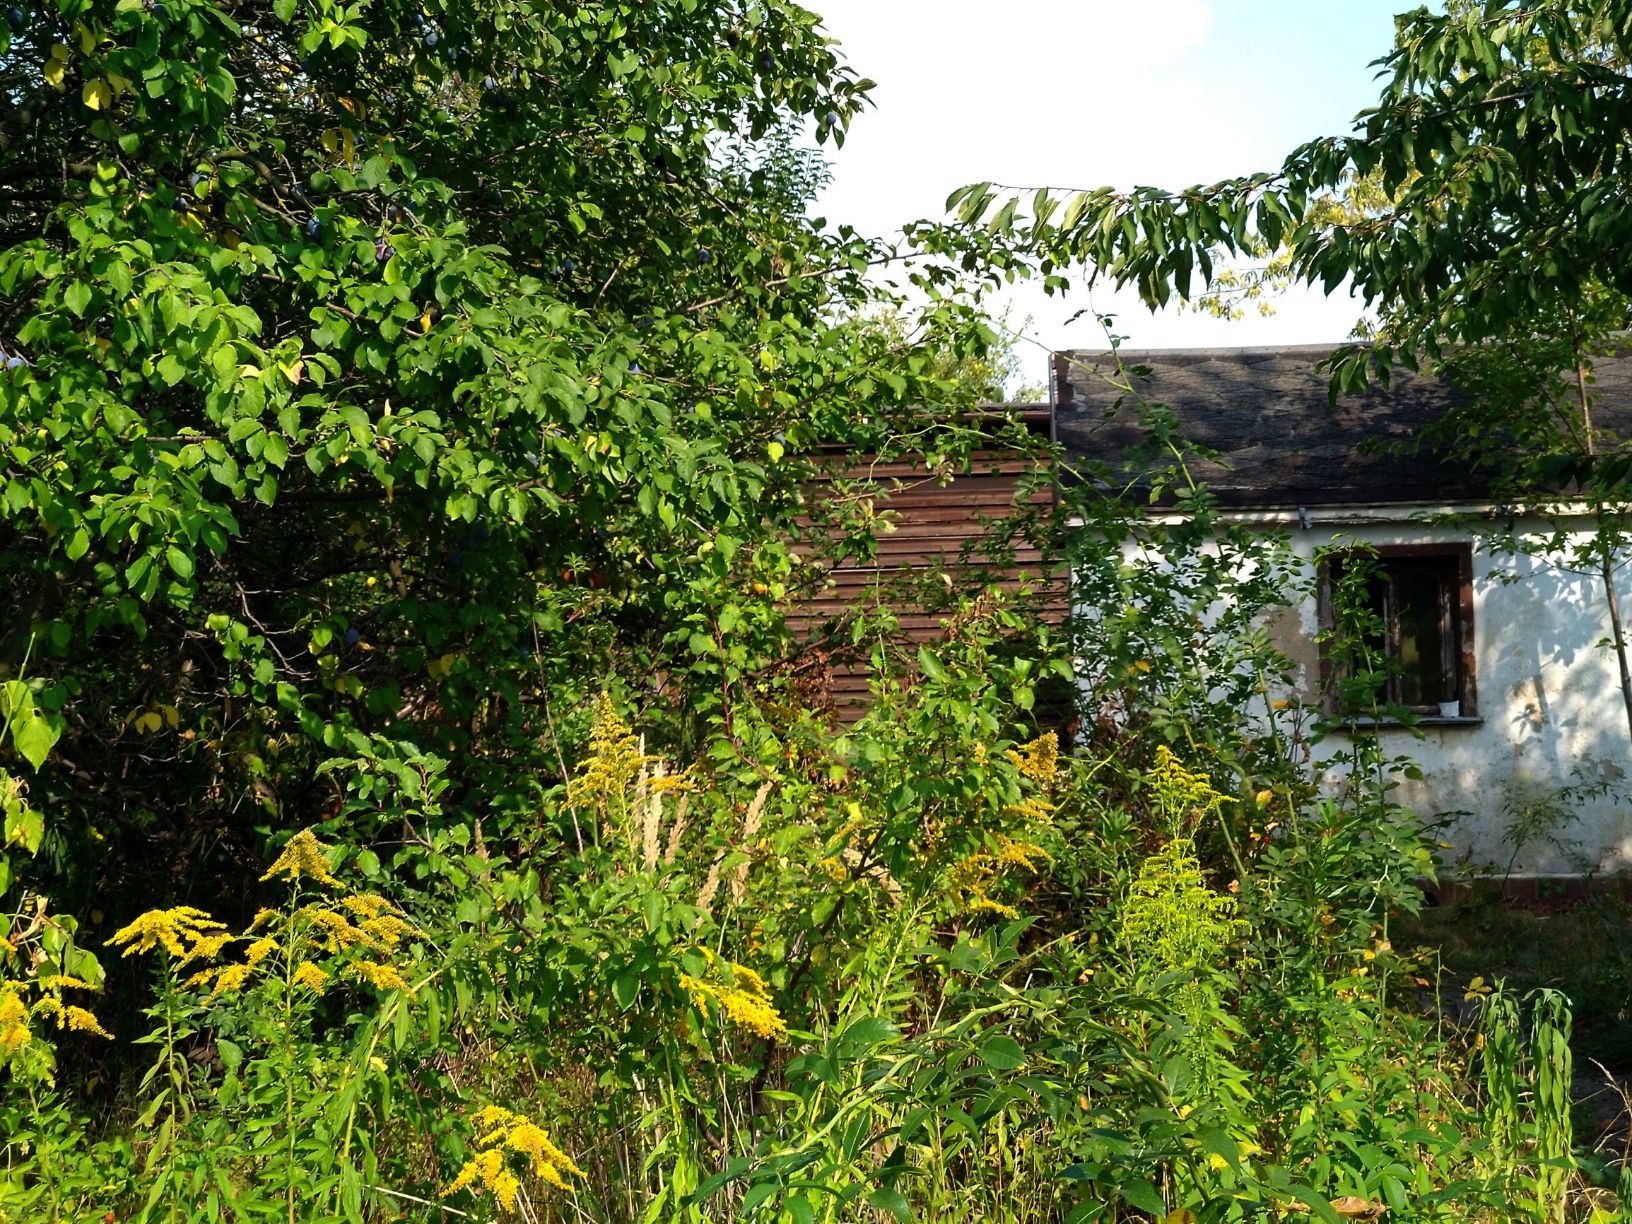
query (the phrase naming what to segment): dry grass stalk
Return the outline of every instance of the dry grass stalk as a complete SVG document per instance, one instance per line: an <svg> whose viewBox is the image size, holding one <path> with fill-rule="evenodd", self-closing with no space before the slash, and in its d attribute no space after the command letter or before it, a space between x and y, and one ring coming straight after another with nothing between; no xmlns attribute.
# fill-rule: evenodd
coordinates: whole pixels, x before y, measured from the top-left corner
<svg viewBox="0 0 1632 1224"><path fill-rule="evenodd" d="M670 829L668 840L663 853L663 861L665 865L672 865L676 860L683 835L686 829L689 800L689 795L682 794L676 809L674 822Z"/></svg>
<svg viewBox="0 0 1632 1224"><path fill-rule="evenodd" d="M659 832L662 819L662 794L660 788L649 785L646 775L642 777L642 790L647 793L642 816L642 864L645 871L653 871L657 864L659 849ZM650 775L651 778L661 779L666 768L660 760Z"/></svg>
<svg viewBox="0 0 1632 1224"><path fill-rule="evenodd" d="M722 852L712 863L697 901L698 908L707 911L710 907L719 883L720 867L724 856Z"/></svg>
<svg viewBox="0 0 1632 1224"><path fill-rule="evenodd" d="M746 813L740 842L745 852L750 848L760 829L764 807L774 783L766 780L757 793ZM733 905L741 905L746 897L750 861L746 859L736 867L731 892Z"/></svg>
<svg viewBox="0 0 1632 1224"><path fill-rule="evenodd" d="M899 902L902 891L900 884L887 869L880 864L874 863L864 869L862 873L875 880L883 887L892 900ZM841 855L844 862L854 868L861 867L864 861L862 853L852 846L846 846Z"/></svg>
<svg viewBox="0 0 1632 1224"><path fill-rule="evenodd" d="M744 824L739 843L746 843L747 839L758 834L765 803L773 786L773 782L767 781L760 788L745 814ZM722 865L730 848L726 846L715 856L697 901L698 907L705 910L709 908L718 890ZM740 864L732 883L732 894L734 903L740 903L745 894L748 864Z"/></svg>

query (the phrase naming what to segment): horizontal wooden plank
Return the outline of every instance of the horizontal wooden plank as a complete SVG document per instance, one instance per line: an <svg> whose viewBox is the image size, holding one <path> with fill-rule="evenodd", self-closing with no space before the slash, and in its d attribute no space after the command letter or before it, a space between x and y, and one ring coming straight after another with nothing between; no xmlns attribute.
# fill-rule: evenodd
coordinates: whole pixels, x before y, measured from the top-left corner
<svg viewBox="0 0 1632 1224"><path fill-rule="evenodd" d="M1037 481L1041 468L1034 458L1001 451L982 451L967 469L945 478L907 457L877 463L870 457L833 453L806 494L814 504L837 493L835 481L872 481L877 487L865 493L895 529L877 535L875 555L864 562L849 561L806 583L797 603L786 609L790 628L823 644L822 689L839 718L852 722L871 702L867 661L870 644L853 647L844 641L822 642L822 633L866 605L881 603L897 610L897 644L909 649L944 640L950 611L911 606L913 588L943 592L941 576L949 573L958 584L980 583L1006 591L1056 624L1064 618L1068 595L1063 575L1016 528L1004 529L1003 520L1049 507L1055 495L1051 485ZM799 526L809 534L824 534L807 516ZM1047 408L1040 410L1037 427L1047 429ZM984 554L994 550L1004 554L1001 563Z"/></svg>

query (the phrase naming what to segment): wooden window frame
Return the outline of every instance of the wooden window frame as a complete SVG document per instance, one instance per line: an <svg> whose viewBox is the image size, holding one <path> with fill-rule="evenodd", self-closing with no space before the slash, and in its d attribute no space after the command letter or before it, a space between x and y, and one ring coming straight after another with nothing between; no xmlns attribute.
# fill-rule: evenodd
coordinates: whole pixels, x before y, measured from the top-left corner
<svg viewBox="0 0 1632 1224"><path fill-rule="evenodd" d="M1471 543L1381 545L1354 549L1352 556L1373 561L1381 573L1388 574L1390 561L1441 561L1446 564L1439 575L1448 625L1442 620L1442 676L1445 668L1453 668L1459 713L1455 720L1439 716L1437 705L1410 707L1424 721L1447 722L1475 722L1479 720ZM1337 664L1324 649L1320 657L1320 677L1324 711L1331 717L1352 717L1353 711L1342 707L1339 691ZM1332 565L1341 563L1350 554L1328 556L1321 565L1317 587L1318 616L1322 631L1330 630L1336 621L1332 598ZM1397 648L1398 625L1388 627L1390 649ZM1398 695L1397 678L1390 681L1390 701Z"/></svg>

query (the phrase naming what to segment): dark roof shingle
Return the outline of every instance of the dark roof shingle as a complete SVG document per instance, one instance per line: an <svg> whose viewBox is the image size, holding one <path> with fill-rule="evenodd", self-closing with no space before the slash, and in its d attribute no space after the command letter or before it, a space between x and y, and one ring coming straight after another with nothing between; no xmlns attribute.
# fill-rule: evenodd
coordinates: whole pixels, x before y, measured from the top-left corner
<svg viewBox="0 0 1632 1224"><path fill-rule="evenodd" d="M1341 397L1328 406L1328 375L1317 367L1334 349L1324 345L1251 349L1120 351L1120 361L1144 401L1168 406L1184 439L1217 453L1218 461L1193 461L1191 474L1208 485L1221 505L1233 507L1479 500L1488 494L1488 479L1465 462L1450 462L1416 444L1421 432L1457 402L1455 391L1434 378L1396 369L1389 387ZM1097 461L1118 469L1145 435L1115 378L1116 364L1106 352L1080 351L1055 354L1056 435L1069 461ZM1632 358L1601 359L1596 368L1601 422L1632 422Z"/></svg>

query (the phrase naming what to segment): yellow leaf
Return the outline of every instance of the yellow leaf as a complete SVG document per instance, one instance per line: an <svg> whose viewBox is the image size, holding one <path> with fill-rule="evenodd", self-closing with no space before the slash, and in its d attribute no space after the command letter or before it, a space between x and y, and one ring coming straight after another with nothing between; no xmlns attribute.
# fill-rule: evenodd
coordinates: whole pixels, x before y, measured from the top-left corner
<svg viewBox="0 0 1632 1224"><path fill-rule="evenodd" d="M133 91L133 82L128 78L116 73L110 72L106 74L106 78L116 94Z"/></svg>
<svg viewBox="0 0 1632 1224"><path fill-rule="evenodd" d="M43 74L46 83L60 90L64 87L64 79L66 68L66 64L64 60L53 57L45 64Z"/></svg>
<svg viewBox="0 0 1632 1224"><path fill-rule="evenodd" d="M113 98L112 90L106 81L101 78L86 82L82 89L82 101L84 105L94 110L102 110L111 105Z"/></svg>
<svg viewBox="0 0 1632 1224"><path fill-rule="evenodd" d="M252 364L245 363L240 368L240 376L244 378L259 378L263 377L263 372L257 367Z"/></svg>
<svg viewBox="0 0 1632 1224"><path fill-rule="evenodd" d="M96 44L95 36L89 28L82 23L76 23L73 28L73 32L79 42L82 52L88 55L94 48Z"/></svg>
<svg viewBox="0 0 1632 1224"><path fill-rule="evenodd" d="M50 59L66 62L71 54L71 49L65 44L57 43L52 46L50 53Z"/></svg>
<svg viewBox="0 0 1632 1224"><path fill-rule="evenodd" d="M301 380L304 366L304 361L299 359L288 365L279 364L279 369L292 384L298 386Z"/></svg>

